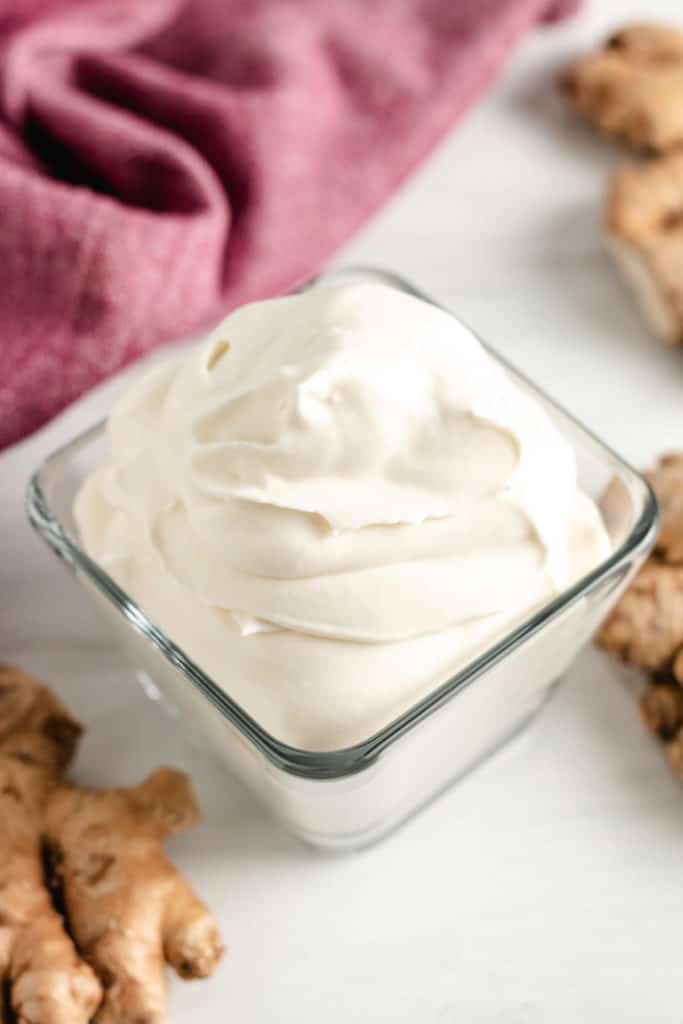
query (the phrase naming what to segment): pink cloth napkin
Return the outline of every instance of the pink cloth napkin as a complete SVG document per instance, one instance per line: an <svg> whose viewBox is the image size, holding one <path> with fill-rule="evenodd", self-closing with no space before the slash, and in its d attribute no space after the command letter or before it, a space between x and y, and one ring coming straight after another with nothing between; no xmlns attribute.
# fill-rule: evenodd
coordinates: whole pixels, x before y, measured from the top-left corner
<svg viewBox="0 0 683 1024"><path fill-rule="evenodd" d="M569 12L572 0L197 0L7 0L0 21L0 447L21 438L105 376L166 339L177 337L244 301L280 292L310 275L402 181L497 73L514 42L534 23Z"/></svg>

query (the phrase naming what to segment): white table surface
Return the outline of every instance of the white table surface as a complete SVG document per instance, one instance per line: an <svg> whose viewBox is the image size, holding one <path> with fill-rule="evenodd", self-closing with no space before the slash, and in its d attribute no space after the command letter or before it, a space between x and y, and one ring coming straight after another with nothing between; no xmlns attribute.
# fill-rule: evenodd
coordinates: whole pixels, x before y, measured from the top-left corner
<svg viewBox="0 0 683 1024"><path fill-rule="evenodd" d="M46 675L90 726L74 774L95 783L131 782L163 761L191 770L206 812L202 826L172 844L173 853L218 914L230 953L211 982L173 985L171 1023L344 1024L349 1021L436 1024L588 1022L681 1022L681 926L683 922L683 795L639 721L627 673L593 649L581 656L557 696L527 733L385 842L365 852L340 859L315 855L288 837L261 812L247 792L144 695L118 658L78 587L24 525L21 496L27 474L45 453L106 410L119 380L92 394L40 433L0 458L0 656ZM419 173L342 255L344 260L373 261L403 271L448 304L631 460L642 464L663 448L683 445L683 353L666 351L652 340L602 252L596 228L606 177L618 154L567 115L553 91L552 76L562 63L629 16L683 17L680 0L596 1L574 22L539 31L520 47L503 79Z"/></svg>

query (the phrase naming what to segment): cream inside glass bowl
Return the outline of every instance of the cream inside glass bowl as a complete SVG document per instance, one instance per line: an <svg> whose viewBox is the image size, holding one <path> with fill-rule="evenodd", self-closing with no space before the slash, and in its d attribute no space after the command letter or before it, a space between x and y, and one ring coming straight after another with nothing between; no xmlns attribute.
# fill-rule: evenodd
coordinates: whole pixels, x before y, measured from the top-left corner
<svg viewBox="0 0 683 1024"><path fill-rule="evenodd" d="M107 427L97 426L48 460L33 478L28 500L31 521L97 597L140 671L145 671L293 831L314 844L333 848L360 845L381 835L525 723L608 610L653 543L657 506L644 480L482 344L464 325L403 282L376 270L329 274L300 293L243 307L230 315L203 343L144 372L112 411ZM596 501L610 483L612 499L601 513Z"/></svg>

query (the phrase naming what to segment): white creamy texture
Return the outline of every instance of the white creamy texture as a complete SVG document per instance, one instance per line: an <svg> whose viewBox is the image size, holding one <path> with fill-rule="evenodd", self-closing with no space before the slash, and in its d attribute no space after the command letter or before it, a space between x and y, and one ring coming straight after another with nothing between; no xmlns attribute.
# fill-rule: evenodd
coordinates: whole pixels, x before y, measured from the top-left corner
<svg viewBox="0 0 683 1024"><path fill-rule="evenodd" d="M266 729L292 746L332 750L367 739L532 610L594 566L609 550L597 508L577 488L574 454L540 407L508 379L467 328L445 312L387 286L358 284L246 305L230 315L198 349L152 369L119 401L110 418L111 458L84 483L75 510L86 549L172 638Z"/></svg>

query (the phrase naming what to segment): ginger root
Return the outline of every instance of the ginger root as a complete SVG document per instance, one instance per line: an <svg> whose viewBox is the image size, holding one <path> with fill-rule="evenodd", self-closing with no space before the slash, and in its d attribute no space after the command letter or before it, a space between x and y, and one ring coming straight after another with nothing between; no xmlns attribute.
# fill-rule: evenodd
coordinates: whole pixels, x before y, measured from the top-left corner
<svg viewBox="0 0 683 1024"><path fill-rule="evenodd" d="M191 826L200 816L187 775L162 767L139 786L98 791L67 785L61 777L74 752L82 729L45 685L13 667L0 668L0 1021L8 1008L2 1006L2 991L7 990L16 1024L85 1024L94 1017L101 1024L160 1024L166 1016L165 959L185 978L209 976L222 954L222 945L216 922L163 852L162 840ZM60 882L73 943L50 897L43 866L43 845L47 846L54 875Z"/></svg>
<svg viewBox="0 0 683 1024"><path fill-rule="evenodd" d="M670 453L661 457L654 469L645 475L655 491L660 505L661 517L661 526L656 549L668 564L683 564L683 453ZM683 186L681 192L682 211L683 209Z"/></svg>
<svg viewBox="0 0 683 1024"><path fill-rule="evenodd" d="M598 633L597 640L611 654L649 671L661 671L669 667L683 644L683 566L670 566L651 557L620 599Z"/></svg>
<svg viewBox="0 0 683 1024"><path fill-rule="evenodd" d="M644 720L651 732L664 741L667 760L674 775L683 781L683 687L673 678L651 679L641 699L641 712Z"/></svg>
<svg viewBox="0 0 683 1024"><path fill-rule="evenodd" d="M671 453L661 457L654 469L645 473L659 500L662 516L661 528L654 553L624 593L597 635L598 642L612 654L649 671L670 673L675 681L683 684L683 453Z"/></svg>
<svg viewBox="0 0 683 1024"><path fill-rule="evenodd" d="M62 883L71 929L84 958L94 967L104 987L104 998L97 1020L103 1024L156 1024L165 1018L166 993L164 957L184 979L206 977L211 973L222 953L221 937L213 917L164 854L160 840L189 828L198 818L198 808L186 775L162 767L138 787L98 791L61 787L52 797L47 808L46 833Z"/></svg>
<svg viewBox="0 0 683 1024"><path fill-rule="evenodd" d="M649 729L656 735L665 740L669 740L676 737L683 723L683 688L672 680L653 680L647 688L641 700L641 712L644 720Z"/></svg>
<svg viewBox="0 0 683 1024"><path fill-rule="evenodd" d="M2 988L8 992L9 1004L18 1024L84 1024L91 1019L101 999L101 988L92 969L81 960L52 903L45 882L42 859L42 821L46 805L75 750L82 728L45 686L15 668L0 665L0 1020L10 1008L2 1006Z"/></svg>
<svg viewBox="0 0 683 1024"><path fill-rule="evenodd" d="M641 699L641 714L648 728L665 743L667 759L674 774L683 781L683 453L671 453L660 458L654 469L645 473L660 502L662 525L654 553L622 596L598 634L597 639L609 652L650 672L650 679Z"/></svg>
<svg viewBox="0 0 683 1024"><path fill-rule="evenodd" d="M673 774L680 780L683 781L683 727L675 737L666 744L666 754L668 762Z"/></svg>
<svg viewBox="0 0 683 1024"><path fill-rule="evenodd" d="M683 154L678 150L659 158L618 168L613 176L608 193L604 218L604 233L606 245L625 281L631 288L644 317L655 335L668 345L683 344L683 290L681 286L681 276L683 269Z"/></svg>
<svg viewBox="0 0 683 1024"><path fill-rule="evenodd" d="M622 140L633 147L664 153L683 144L683 34L672 28L654 24L643 23L628 26L610 37L602 48L579 59L564 72L561 83L572 106L604 133Z"/></svg>

